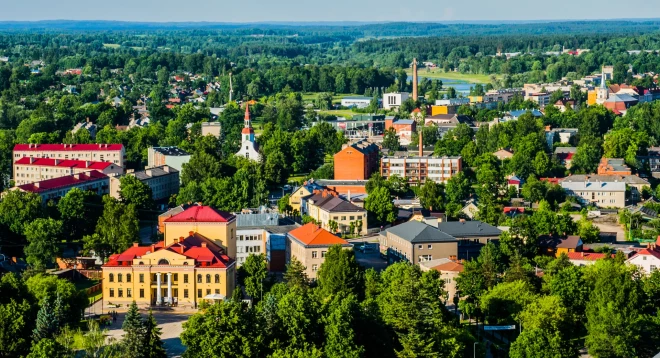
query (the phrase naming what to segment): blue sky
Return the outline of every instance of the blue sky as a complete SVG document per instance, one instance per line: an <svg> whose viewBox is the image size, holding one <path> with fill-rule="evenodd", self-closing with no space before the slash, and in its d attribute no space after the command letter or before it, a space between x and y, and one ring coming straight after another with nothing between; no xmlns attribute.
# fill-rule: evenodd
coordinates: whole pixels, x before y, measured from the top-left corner
<svg viewBox="0 0 660 358"><path fill-rule="evenodd" d="M660 18L660 1L624 2L620 0L554 0L541 2L532 0L442 0L416 1L416 8L409 5L414 2L397 0L233 0L200 0L194 1L164 0L0 0L0 21L13 20L22 21L62 19L83 20L163 21L251 22L268 21L422 21L471 20L524 20L579 19L646 18Z"/></svg>

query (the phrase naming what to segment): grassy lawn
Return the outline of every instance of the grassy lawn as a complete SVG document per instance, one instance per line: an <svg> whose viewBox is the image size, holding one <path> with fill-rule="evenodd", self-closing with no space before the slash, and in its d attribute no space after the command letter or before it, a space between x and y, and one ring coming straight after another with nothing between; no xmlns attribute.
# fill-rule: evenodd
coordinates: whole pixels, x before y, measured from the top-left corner
<svg viewBox="0 0 660 358"><path fill-rule="evenodd" d="M418 76L422 77L433 78L438 78L462 81L473 83L490 83L490 75L474 74L470 74L455 72L445 72L441 69L434 69L429 72L425 69L418 69ZM412 69L406 69L406 72L411 75L412 73Z"/></svg>
<svg viewBox="0 0 660 358"><path fill-rule="evenodd" d="M105 48L109 48L116 49L121 47L121 45L119 44L108 44L104 43L103 45Z"/></svg>
<svg viewBox="0 0 660 358"><path fill-rule="evenodd" d="M348 110L328 110L320 111L321 114L329 115L333 115L339 117L344 117L347 119L352 119L353 116L357 114L352 111L347 109Z"/></svg>
<svg viewBox="0 0 660 358"><path fill-rule="evenodd" d="M310 92L306 93L302 94L303 101L309 102L313 101L317 99L320 92ZM335 102L339 103L340 102L342 98L352 96L361 96L363 95L355 94L336 94L332 96L333 103Z"/></svg>

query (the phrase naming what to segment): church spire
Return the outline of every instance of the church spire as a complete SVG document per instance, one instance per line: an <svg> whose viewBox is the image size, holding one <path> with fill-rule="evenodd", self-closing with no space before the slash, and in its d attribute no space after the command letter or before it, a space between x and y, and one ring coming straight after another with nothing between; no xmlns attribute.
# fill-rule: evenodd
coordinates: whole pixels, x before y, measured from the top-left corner
<svg viewBox="0 0 660 358"><path fill-rule="evenodd" d="M246 107L244 121L244 127L247 128L251 128L251 115L249 109L249 103L246 103Z"/></svg>

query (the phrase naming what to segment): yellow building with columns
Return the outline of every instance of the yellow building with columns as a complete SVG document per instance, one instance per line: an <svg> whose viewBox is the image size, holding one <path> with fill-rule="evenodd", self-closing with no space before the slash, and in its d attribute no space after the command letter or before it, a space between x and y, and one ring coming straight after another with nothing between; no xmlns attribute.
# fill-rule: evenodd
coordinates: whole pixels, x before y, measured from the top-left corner
<svg viewBox="0 0 660 358"><path fill-rule="evenodd" d="M103 277L103 297L105 306L112 304L127 305L134 301L141 307L146 307L163 305L190 308L196 308L201 301L221 299L232 295L235 285L236 222L234 215L216 210L206 206L193 206L165 220L165 240L151 246L134 246L119 254L112 255L102 267Z"/></svg>

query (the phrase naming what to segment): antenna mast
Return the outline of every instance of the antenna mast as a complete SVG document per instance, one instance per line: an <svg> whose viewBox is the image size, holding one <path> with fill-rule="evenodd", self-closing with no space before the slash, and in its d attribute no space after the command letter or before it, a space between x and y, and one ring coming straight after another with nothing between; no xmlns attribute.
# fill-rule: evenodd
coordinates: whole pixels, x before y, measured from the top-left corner
<svg viewBox="0 0 660 358"><path fill-rule="evenodd" d="M233 94L232 74L230 71L229 76L230 87L229 92L229 102L232 102Z"/></svg>

